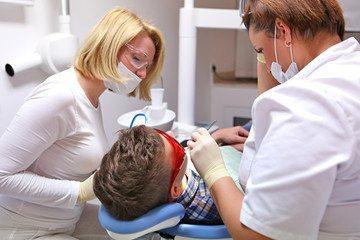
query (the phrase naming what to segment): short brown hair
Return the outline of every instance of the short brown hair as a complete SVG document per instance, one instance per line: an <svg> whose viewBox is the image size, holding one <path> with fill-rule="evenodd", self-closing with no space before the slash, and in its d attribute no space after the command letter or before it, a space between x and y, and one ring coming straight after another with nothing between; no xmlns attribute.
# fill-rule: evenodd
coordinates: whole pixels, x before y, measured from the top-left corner
<svg viewBox="0 0 360 240"><path fill-rule="evenodd" d="M137 92L139 92L139 98L147 101L151 100L150 93L151 86L160 78L164 66L165 50L165 46L163 37L160 31L145 20L137 16L131 10L124 8L115 8L107 13L84 39L79 48L74 60L73 65L83 76L98 79L105 81L116 81L122 83L126 81L117 71L117 58L119 50L126 43L130 41L142 32L146 32L153 41L155 46L155 53L154 58L145 78L141 81L139 85L133 92L127 95L135 97Z"/></svg>
<svg viewBox="0 0 360 240"><path fill-rule="evenodd" d="M93 186L95 194L107 210L116 218L122 220L132 220L144 214L150 210L165 203L169 195L171 171L171 164L166 164L165 155L164 143L160 135L153 129L142 125L128 129L120 130L119 138L113 145L111 149L103 158L99 169L94 176L94 184Z"/></svg>
<svg viewBox="0 0 360 240"><path fill-rule="evenodd" d="M277 17L286 23L289 27L292 30L296 29L305 40L312 40L315 35L320 32L326 31L332 34L337 34L343 41L345 29L345 22L340 4L335 0L248 0L243 18L243 22L248 30L251 24L256 32L263 30L270 36L274 36L275 20Z"/></svg>

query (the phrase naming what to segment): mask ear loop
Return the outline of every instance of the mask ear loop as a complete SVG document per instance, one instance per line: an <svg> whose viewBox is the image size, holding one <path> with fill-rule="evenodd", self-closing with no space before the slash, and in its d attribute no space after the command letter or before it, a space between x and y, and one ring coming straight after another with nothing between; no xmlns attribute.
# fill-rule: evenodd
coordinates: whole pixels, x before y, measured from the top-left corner
<svg viewBox="0 0 360 240"><path fill-rule="evenodd" d="M276 62L278 63L277 53L276 44L276 31L277 33L276 29L277 31L276 22L275 24L274 39L274 46L275 54Z"/></svg>
<svg viewBox="0 0 360 240"><path fill-rule="evenodd" d="M284 43L286 47L291 47L292 43L291 38L291 33L289 28L290 40L289 44L288 42L287 44L286 39L285 39Z"/></svg>
<svg viewBox="0 0 360 240"><path fill-rule="evenodd" d="M276 40L277 30L276 32L277 28L275 23L274 39L274 46L275 54L276 62L278 63L277 51L276 44ZM291 43L287 44L285 39L285 45L286 47L290 47L290 51L292 63L294 62L293 59L292 45L292 41L290 29L289 30L290 38L290 42Z"/></svg>
<svg viewBox="0 0 360 240"><path fill-rule="evenodd" d="M286 39L285 41L285 45L286 47L290 47L290 51L292 63L294 62L293 59L292 43L291 33L290 29L289 28L290 39L290 43L288 44L286 43Z"/></svg>

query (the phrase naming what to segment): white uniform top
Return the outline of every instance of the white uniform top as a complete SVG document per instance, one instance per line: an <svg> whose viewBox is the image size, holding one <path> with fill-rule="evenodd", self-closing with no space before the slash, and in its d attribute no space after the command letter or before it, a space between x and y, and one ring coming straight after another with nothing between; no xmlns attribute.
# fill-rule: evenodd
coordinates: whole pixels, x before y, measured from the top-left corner
<svg viewBox="0 0 360 240"><path fill-rule="evenodd" d="M20 224L43 227L54 228L73 226L78 220L84 207L84 203L76 203L79 190L79 181L85 180L100 164L102 157L110 148L104 131L100 105L97 109L91 104L77 80L74 69L70 68L49 78L33 90L26 101L17 113L10 125L0 139L0 207L5 211L16 221Z"/></svg>
<svg viewBox="0 0 360 240"><path fill-rule="evenodd" d="M240 221L250 228L266 236L277 239L360 239L360 45L353 37L328 49L311 62L289 81L270 90L258 97L254 103L252 111L253 123L251 132L245 147L239 173L240 184L247 189L241 212Z"/></svg>

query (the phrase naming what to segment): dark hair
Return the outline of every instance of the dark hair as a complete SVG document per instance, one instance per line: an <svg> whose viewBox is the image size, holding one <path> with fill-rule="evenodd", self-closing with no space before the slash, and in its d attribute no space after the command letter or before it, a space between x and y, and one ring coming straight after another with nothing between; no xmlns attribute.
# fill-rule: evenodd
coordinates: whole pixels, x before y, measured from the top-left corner
<svg viewBox="0 0 360 240"><path fill-rule="evenodd" d="M142 125L128 129L120 130L119 138L113 145L111 149L103 158L99 169L94 176L94 184L93 186L95 194L107 210L116 218L122 220L132 220L144 214L155 207L165 203L169 194L170 185L171 165L166 163L165 156L164 144L160 135L153 129Z"/></svg>
<svg viewBox="0 0 360 240"><path fill-rule="evenodd" d="M335 0L248 0L243 18L243 22L247 29L249 29L250 25L253 26L255 31L259 31L264 30L270 36L274 36L275 20L277 17L286 23L289 27L292 30L296 29L305 40L312 40L317 33L324 31L326 31L332 34L337 34L343 41L345 29L345 22L340 4Z"/></svg>

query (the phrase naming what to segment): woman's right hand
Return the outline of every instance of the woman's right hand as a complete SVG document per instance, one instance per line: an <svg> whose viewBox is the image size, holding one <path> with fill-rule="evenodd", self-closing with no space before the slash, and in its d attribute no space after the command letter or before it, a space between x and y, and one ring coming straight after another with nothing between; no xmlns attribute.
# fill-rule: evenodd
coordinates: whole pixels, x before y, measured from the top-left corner
<svg viewBox="0 0 360 240"><path fill-rule="evenodd" d="M196 169L204 180L208 188L210 189L213 183L217 180L223 177L230 176L226 169L221 153L217 143L215 141L210 135L208 131L204 128L200 128L191 135L191 140L187 142L190 152L191 159Z"/></svg>

